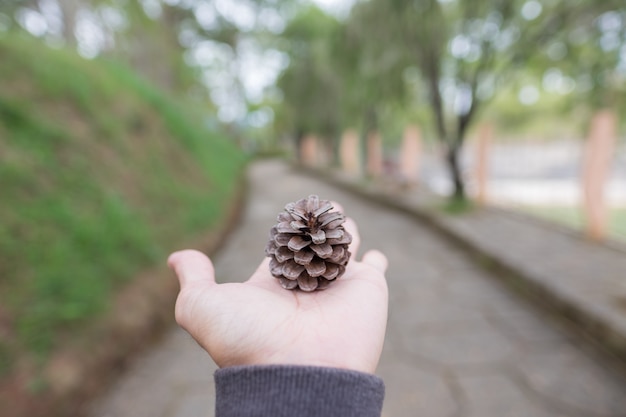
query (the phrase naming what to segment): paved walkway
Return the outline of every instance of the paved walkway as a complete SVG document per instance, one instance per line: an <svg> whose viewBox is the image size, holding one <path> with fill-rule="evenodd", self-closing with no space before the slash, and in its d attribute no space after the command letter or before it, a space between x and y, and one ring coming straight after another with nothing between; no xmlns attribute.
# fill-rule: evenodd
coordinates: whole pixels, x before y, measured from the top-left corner
<svg viewBox="0 0 626 417"><path fill-rule="evenodd" d="M386 381L387 391L383 416L470 417L626 416L626 379L611 370L611 365L588 349L577 338L512 295L461 250L410 217L354 196L319 181L294 173L276 160L253 164L250 173L250 197L240 226L215 258L218 275L223 281L246 279L261 259L269 227L284 204L312 193L341 202L347 213L359 223L363 240L362 250L377 247L389 256L390 314L386 342L378 373ZM138 361L110 392L95 405L90 417L177 417L213 415L213 362L182 330L174 329L160 344Z"/></svg>
<svg viewBox="0 0 626 417"><path fill-rule="evenodd" d="M500 280L507 281L523 293L531 296L553 311L570 321L589 338L621 358L626 366L626 246L623 242L611 241L600 244L591 242L578 232L549 222L513 212L490 207L448 216L434 207L445 203L431 194L417 189L407 192L389 181L370 182L366 183L337 172L324 175L329 182L417 217L467 249L479 260L497 270Z"/></svg>

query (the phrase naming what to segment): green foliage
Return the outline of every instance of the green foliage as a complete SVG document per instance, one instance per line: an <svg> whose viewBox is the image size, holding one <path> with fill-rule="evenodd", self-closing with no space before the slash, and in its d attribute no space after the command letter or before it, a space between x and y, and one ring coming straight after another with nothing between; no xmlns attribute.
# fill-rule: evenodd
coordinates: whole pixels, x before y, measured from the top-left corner
<svg viewBox="0 0 626 417"><path fill-rule="evenodd" d="M289 121L301 116L301 107L294 106L293 96L301 102L318 105L317 94L327 95L326 108L332 109L333 120L342 129L347 127L382 131L384 137L399 130L398 126L416 120L443 144L456 197L464 197L464 179L458 161L466 137L473 124L488 110L492 119L496 119L511 130L517 127L527 128L532 112L552 115L573 114L577 117L601 106L624 107L624 41L626 37L626 14L619 0L596 1L590 0L573 1L485 0L468 1L410 0L370 0L356 3L346 21L333 28L329 36L311 35L330 18L309 11L293 19L284 36L299 46L305 37L311 45L320 40L327 42L324 60L313 54L305 55L291 51L291 62L283 76L281 87L286 97L284 113ZM534 109L512 106L508 99L506 108L490 104L502 92L508 92L510 100L512 85L524 79L547 87L546 102ZM305 115L318 123L303 123L303 131L319 132L320 110L303 109ZM566 100L558 96L559 83L577 84ZM318 74L333 73L332 84ZM306 60L315 57L314 68Z"/></svg>
<svg viewBox="0 0 626 417"><path fill-rule="evenodd" d="M342 79L342 122L347 125L360 127L364 130L374 130L385 127L400 119L406 120L412 91L405 81L404 72L412 63L405 43L396 42L386 43L378 40L385 39L395 23L381 21L380 10L371 2L357 5L342 29L341 36L334 49L334 54Z"/></svg>
<svg viewBox="0 0 626 417"><path fill-rule="evenodd" d="M317 133L331 138L338 134L339 122L338 116L339 110L339 77L333 65L330 47L335 43L340 23L315 7L309 7L294 17L282 36L286 40L284 48L290 57L291 65L281 76L278 83L283 92L283 104L278 114L285 130L293 132L297 135L301 133Z"/></svg>
<svg viewBox="0 0 626 417"><path fill-rule="evenodd" d="M536 79L521 76L519 82L512 82L500 91L490 102L486 104L481 118L494 124L498 134L498 140L526 138L531 138L542 140L558 139L564 137L583 137L586 133L590 112L586 102L574 100L571 96L558 93L541 92L541 99L531 105L524 105L519 102L518 94L523 85L536 85Z"/></svg>
<svg viewBox="0 0 626 417"><path fill-rule="evenodd" d="M0 355L14 355L21 350L44 355L52 347L60 330L66 334L105 310L115 289L127 282L141 269L163 259L186 235L215 226L225 215L226 204L232 197L245 159L231 142L204 127L200 114L190 106L165 95L121 65L101 60L87 61L68 51L50 49L32 39L11 36L0 39L0 147L0 189L2 193L0 216L0 315L8 315L11 327L9 339L0 341ZM0 372L9 365L0 362Z"/></svg>

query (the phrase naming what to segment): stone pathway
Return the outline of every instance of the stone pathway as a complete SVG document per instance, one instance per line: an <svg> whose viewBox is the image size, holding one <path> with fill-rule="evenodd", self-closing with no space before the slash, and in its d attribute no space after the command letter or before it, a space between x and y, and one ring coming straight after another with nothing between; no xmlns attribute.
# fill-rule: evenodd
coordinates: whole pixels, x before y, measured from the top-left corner
<svg viewBox="0 0 626 417"><path fill-rule="evenodd" d="M390 311L386 342L378 373L386 381L387 391L383 413L385 417L417 416L440 417L545 417L560 416L583 417L626 416L626 379L612 370L610 362L591 351L577 338L511 294L463 252L410 217L347 193L317 180L295 173L278 161L265 161L252 164L250 171L250 194L241 224L214 259L219 281L240 281L246 279L261 260L268 231L284 204L312 193L340 202L359 225L363 241L361 251L376 247L389 256ZM167 417L212 416L214 403L212 373L216 368L208 355L182 330L173 329L161 343L137 361L115 387L94 405L90 417Z"/></svg>

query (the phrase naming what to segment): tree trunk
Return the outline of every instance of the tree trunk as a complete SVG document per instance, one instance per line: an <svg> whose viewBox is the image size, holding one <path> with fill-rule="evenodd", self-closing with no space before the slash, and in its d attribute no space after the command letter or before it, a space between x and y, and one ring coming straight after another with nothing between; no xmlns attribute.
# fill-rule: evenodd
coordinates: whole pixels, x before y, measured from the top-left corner
<svg viewBox="0 0 626 417"><path fill-rule="evenodd" d="M447 157L448 167L453 183L454 188L452 197L456 200L466 200L465 185L461 170L459 158L460 154L461 146L449 145L447 152Z"/></svg>
<svg viewBox="0 0 626 417"><path fill-rule="evenodd" d="M76 22L76 15L80 6L76 0L60 0L58 3L62 13L63 26L63 30L62 35L67 45L72 46L76 46L76 39L74 33Z"/></svg>
<svg viewBox="0 0 626 417"><path fill-rule="evenodd" d="M367 172L367 167L370 156L369 157L368 139L372 134L378 131L378 115L377 110L374 105L369 105L364 113L364 125L363 123L364 131L363 129L364 134L360 138L360 144L361 166L365 167L365 172Z"/></svg>
<svg viewBox="0 0 626 417"><path fill-rule="evenodd" d="M464 143L467 130L475 114L476 106L476 101L473 100L470 108L467 113L459 116L458 121L458 125L456 135L449 143L447 151L447 160L454 187L454 191L452 197L455 200L466 200L465 183L460 164L460 154ZM474 97L474 93L472 91L472 97Z"/></svg>
<svg viewBox="0 0 626 417"><path fill-rule="evenodd" d="M294 138L295 150L297 161L299 164L303 164L302 149L304 136L305 134L303 129L297 129Z"/></svg>

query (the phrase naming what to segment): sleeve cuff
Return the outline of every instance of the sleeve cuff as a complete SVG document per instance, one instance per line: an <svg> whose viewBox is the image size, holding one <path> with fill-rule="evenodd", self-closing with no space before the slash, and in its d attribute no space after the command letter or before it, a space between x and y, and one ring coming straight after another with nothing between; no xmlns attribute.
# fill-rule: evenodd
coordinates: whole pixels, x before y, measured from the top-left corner
<svg viewBox="0 0 626 417"><path fill-rule="evenodd" d="M279 417L283 416L316 417L322 416L327 417L380 417L384 395L384 383L378 376L355 371L332 368L282 365L269 365L267 366L247 366L223 368L215 372L216 394L216 417L257 417L266 416Z"/></svg>

